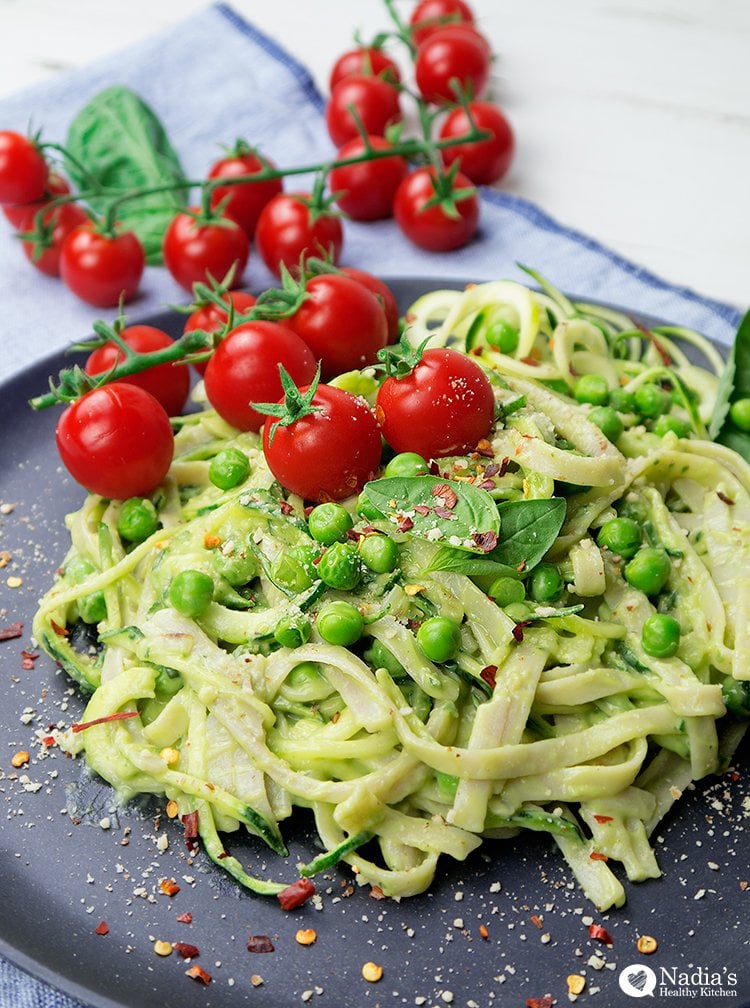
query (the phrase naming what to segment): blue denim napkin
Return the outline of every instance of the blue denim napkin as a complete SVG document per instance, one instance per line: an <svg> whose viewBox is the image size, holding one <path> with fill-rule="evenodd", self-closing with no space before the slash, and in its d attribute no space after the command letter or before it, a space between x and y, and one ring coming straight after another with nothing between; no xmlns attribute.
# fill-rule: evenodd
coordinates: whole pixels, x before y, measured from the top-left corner
<svg viewBox="0 0 750 1008"><path fill-rule="evenodd" d="M242 136L280 164L289 166L329 159L334 152L323 122L324 101L308 72L279 47L225 5L216 5L122 53L0 101L0 126L20 130L43 128L45 139L63 141L69 122L86 101L104 87L117 83L128 85L143 96L161 118L190 178L203 176L224 145ZM475 281L505 277L525 280L516 263L529 263L568 293L624 306L697 328L716 341L730 343L740 315L736 309L667 283L574 230L557 223L531 202L499 192L484 190L480 236L465 249L445 255L418 250L401 237L393 223L347 224L343 262L385 275L452 277ZM87 335L98 312L70 295L61 283L32 269L9 234L0 236L0 279L4 323L0 381L34 360ZM0 1004L5 1008L79 1008L81 1003L55 991L0 958ZM140 298L126 308L133 319L186 298L164 269L149 268ZM273 279L256 256L249 263L244 282L255 290L270 285ZM312 180L298 179L299 188Z"/></svg>

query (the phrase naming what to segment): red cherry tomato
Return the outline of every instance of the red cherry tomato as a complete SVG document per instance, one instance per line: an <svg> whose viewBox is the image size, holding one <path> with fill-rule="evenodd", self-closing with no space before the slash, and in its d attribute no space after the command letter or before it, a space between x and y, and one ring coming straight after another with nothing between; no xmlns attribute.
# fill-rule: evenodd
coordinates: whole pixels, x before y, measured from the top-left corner
<svg viewBox="0 0 750 1008"><path fill-rule="evenodd" d="M16 231L26 231L33 227L35 214L43 208L53 199L62 195L66 195L71 191L67 181L54 171L50 171L44 194L40 199L27 203L3 205L2 210L5 216Z"/></svg>
<svg viewBox="0 0 750 1008"><path fill-rule="evenodd" d="M432 251L447 251L461 247L470 241L477 229L479 218L479 199L469 180L459 172L454 179L454 188L459 190L470 189L471 193L455 200L456 215L449 212L439 203L428 205L436 196L434 168L424 167L411 173L402 183L395 197L394 214L400 228L407 238L419 247Z"/></svg>
<svg viewBox="0 0 750 1008"><path fill-rule="evenodd" d="M281 177L253 182L248 182L214 188L211 197L211 207L215 209L225 200L222 213L237 223L251 239L254 234L258 218L264 206L276 195L282 191L283 185ZM209 179L222 178L234 178L244 175L256 174L266 168L275 168L272 162L244 145L238 144L237 149L232 153L214 163L209 172Z"/></svg>
<svg viewBox="0 0 750 1008"><path fill-rule="evenodd" d="M147 496L162 482L170 466L174 449L172 429L163 407L147 392L140 388L123 383L110 384L94 389L66 408L57 425L56 440L61 459L73 478L89 491L110 499L123 500L135 496Z"/></svg>
<svg viewBox="0 0 750 1008"><path fill-rule="evenodd" d="M22 204L41 199L44 194L48 176L48 166L37 145L22 134L9 130L2 130L0 134L0 204Z"/></svg>
<svg viewBox="0 0 750 1008"><path fill-rule="evenodd" d="M469 5L462 0L422 0L415 7L411 14L409 21L414 44L418 47L431 34L440 28L459 23L474 24L474 15Z"/></svg>
<svg viewBox="0 0 750 1008"><path fill-rule="evenodd" d="M406 160L398 155L394 155L333 168L330 172L328 182L331 193L335 195L337 206L352 219L366 221L389 218L393 212L392 205L396 190L408 171ZM365 150L364 138L357 137L344 144L338 151L337 161L357 156ZM367 137L369 146L375 150L388 150L393 146L383 137L372 135Z"/></svg>
<svg viewBox="0 0 750 1008"><path fill-rule="evenodd" d="M342 267L341 272L367 287L381 303L385 312L387 327L387 343L392 344L397 342L399 338L399 310L395 296L390 288L384 281L370 273L353 267Z"/></svg>
<svg viewBox="0 0 750 1008"><path fill-rule="evenodd" d="M189 369L186 364L164 363L116 381L140 387L154 396L170 417L181 414L189 393L190 380ZM135 352L144 353L163 349L172 345L173 341L169 335L156 327L145 325L126 326L119 335ZM90 376L107 372L124 359L124 353L115 343L109 342L91 352L83 368Z"/></svg>
<svg viewBox="0 0 750 1008"><path fill-rule="evenodd" d="M334 143L339 146L360 135L360 127L351 110L355 111L363 129L369 134L384 135L387 127L400 121L402 117L398 90L380 77L354 75L342 79L333 90L325 111L326 122L329 134Z"/></svg>
<svg viewBox="0 0 750 1008"><path fill-rule="evenodd" d="M340 217L324 208L313 212L310 207L311 197L309 193L298 192L278 195L265 206L258 221L255 239L257 248L267 268L278 276L281 264L294 274L299 272L301 258L313 255L330 258L333 263L338 262L343 242L343 230Z"/></svg>
<svg viewBox="0 0 750 1008"><path fill-rule="evenodd" d="M240 284L250 252L248 236L234 220L224 217L208 220L200 218L198 207L187 212L178 212L168 226L163 239L163 250L164 262L174 279L187 291L191 291L195 282L223 281L233 268L232 284Z"/></svg>
<svg viewBox="0 0 750 1008"><path fill-rule="evenodd" d="M50 240L51 244L38 253L33 241L23 241L22 246L24 253L29 261L41 272L49 276L56 277L60 275L60 269L61 249L68 235L75 229L89 220L85 211L75 203L67 203L45 212L42 219L46 228L51 228Z"/></svg>
<svg viewBox="0 0 750 1008"><path fill-rule="evenodd" d="M309 280L306 287L307 296L299 308L288 320L293 330L307 345L321 363L324 376L328 377L376 363L378 351L387 344L387 323L383 308L364 285L342 274L322 274Z"/></svg>
<svg viewBox="0 0 750 1008"><path fill-rule="evenodd" d="M392 84L400 83L400 72L396 63L379 48L373 47L359 47L342 54L336 61L331 72L329 82L329 91L333 91L337 84L346 77L358 75L368 75L380 77Z"/></svg>
<svg viewBox="0 0 750 1008"><path fill-rule="evenodd" d="M69 233L62 245L60 256L60 275L70 290L80 298L90 304L101 307L112 307L123 301L132 300L138 290L145 266L145 253L139 240L132 231L120 231L113 235L99 233L92 224L81 224Z"/></svg>
<svg viewBox="0 0 750 1008"><path fill-rule="evenodd" d="M317 365L314 355L303 341L287 327L270 321L257 320L243 323L233 330L220 342L209 361L205 371L205 388L210 403L226 422L241 430L259 431L266 419L265 415L255 411L250 404L276 402L284 395L278 365L282 365L297 385L309 385L315 376Z"/></svg>
<svg viewBox="0 0 750 1008"><path fill-rule="evenodd" d="M478 128L491 132L492 136L485 140L469 142L443 148L442 157L445 164L449 165L458 159L461 171L476 184L492 184L502 178L509 168L514 152L514 134L508 121L500 109L491 103L474 101L468 103L472 118ZM463 107L457 107L449 113L440 130L440 139L458 137L467 133L470 128L469 119Z"/></svg>
<svg viewBox="0 0 750 1008"><path fill-rule="evenodd" d="M210 333L216 333L223 330L228 320L228 311L210 300L198 305L188 317L183 328L183 333L198 329ZM256 302L254 295L244 291L230 291L221 295L221 300L226 304L232 304L236 317L250 310ZM194 366L200 374L204 374L207 366L207 360L195 362Z"/></svg>
<svg viewBox="0 0 750 1008"><path fill-rule="evenodd" d="M490 64L490 53L486 42L478 32L459 25L454 27L444 28L434 32L419 46L415 59L415 79L420 93L426 101L437 104L454 103L458 98L453 82L458 81L463 92L473 98L480 98L486 87L489 78Z"/></svg>
<svg viewBox="0 0 750 1008"><path fill-rule="evenodd" d="M405 377L387 377L377 393L376 416L384 437L395 452L415 452L427 460L471 451L490 431L494 420L495 402L491 384L481 366L463 354L448 348L434 348L425 350L419 363Z"/></svg>
<svg viewBox="0 0 750 1008"><path fill-rule="evenodd" d="M271 430L276 418L268 416L263 427L263 445L265 457L273 475L287 490L311 501L341 500L358 492L378 469L381 453L380 433L372 411L362 398L333 386L320 384L311 400L320 410L301 417L288 426L277 426L271 439Z"/></svg>

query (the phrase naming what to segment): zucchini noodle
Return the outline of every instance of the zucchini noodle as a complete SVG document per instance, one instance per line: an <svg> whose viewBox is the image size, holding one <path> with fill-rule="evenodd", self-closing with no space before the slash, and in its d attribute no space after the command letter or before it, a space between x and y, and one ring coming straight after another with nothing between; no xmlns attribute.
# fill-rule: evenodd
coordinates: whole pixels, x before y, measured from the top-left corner
<svg viewBox="0 0 750 1008"><path fill-rule="evenodd" d="M131 543L119 533L123 503L92 495L66 520L72 544L57 579L39 605L33 634L88 698L82 724L58 734L60 743L111 784L122 803L142 794L159 795L195 823L206 853L242 885L261 895L278 894L283 883L253 877L224 844L241 828L285 858L284 824L296 807L310 810L322 847L292 873L309 877L346 861L358 879L397 899L427 890L443 854L462 862L485 841L519 843L526 829L550 834L589 899L601 910L626 902L621 876L634 883L661 874L650 834L687 784L726 769L750 708L750 466L736 453L707 439L723 363L714 348L699 334L672 325L645 330L617 310L571 301L533 273L541 291L506 280L425 294L406 312L406 336L413 345L446 345L464 351L486 369L496 396L497 419L481 451L433 462L432 472L462 499L478 492L499 522L498 547L457 540L439 523L427 532L402 520L414 511L396 499L378 509L377 480L344 504L352 516L351 544L379 534L395 543L397 563L384 574L362 565L355 589L333 589L317 577L315 563L324 549L310 534L304 502L284 492L267 468L258 436L233 430L199 399L199 410L176 420L175 457L166 482L151 496L159 526L142 542ZM527 537L521 562L507 563L508 508L555 503L562 519L536 553ZM363 616L362 635L348 647L324 639L316 617L331 601L348 602ZM447 617L460 631L458 651L444 662L428 657L418 641L418 627L433 616ZM176 608L169 587L183 570L210 576L214 597L196 616ZM242 484L222 490L209 479L210 461L228 447L244 452L251 466ZM617 415L617 428L607 434L577 384L581 375L595 376ZM678 643L662 652L647 641L645 628L655 615L677 624ZM630 563L652 551L668 565L655 587L630 575ZM620 556L602 530L617 519L637 528L640 541ZM544 567L560 574L561 589L545 599L533 588L534 573ZM667 393L658 417L637 407L639 388ZM280 624L308 629L295 648L279 642ZM369 372L337 379L373 393L379 379ZM495 596L498 578L520 583L514 603Z"/></svg>

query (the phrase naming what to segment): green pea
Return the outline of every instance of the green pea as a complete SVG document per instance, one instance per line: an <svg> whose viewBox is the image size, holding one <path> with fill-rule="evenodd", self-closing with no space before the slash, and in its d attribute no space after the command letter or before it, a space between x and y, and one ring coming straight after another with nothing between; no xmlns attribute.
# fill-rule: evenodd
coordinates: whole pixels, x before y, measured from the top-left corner
<svg viewBox="0 0 750 1008"><path fill-rule="evenodd" d="M373 642L365 656L374 669L383 668L392 676L397 677L402 677L406 675L405 670L402 665L389 649L378 640L373 638Z"/></svg>
<svg viewBox="0 0 750 1008"><path fill-rule="evenodd" d="M609 398L609 404L612 408L621 413L630 413L634 412L635 404L633 393L622 388L618 387L610 391Z"/></svg>
<svg viewBox="0 0 750 1008"><path fill-rule="evenodd" d="M330 587L341 590L353 590L361 579L361 567L357 548L351 542L334 542L321 556L317 569L319 578Z"/></svg>
<svg viewBox="0 0 750 1008"><path fill-rule="evenodd" d="M607 381L603 376L595 374L584 374L577 380L573 390L574 397L578 402L601 406L607 405L609 398L609 389Z"/></svg>
<svg viewBox="0 0 750 1008"><path fill-rule="evenodd" d="M375 521L383 518L382 513L376 509L364 491L358 496L357 505L357 513L368 521Z"/></svg>
<svg viewBox="0 0 750 1008"><path fill-rule="evenodd" d="M107 608L104 593L101 591L97 591L90 594L83 596L77 600L77 608L80 616L84 623L91 624L97 624L107 617Z"/></svg>
<svg viewBox="0 0 750 1008"><path fill-rule="evenodd" d="M301 546L295 546L281 554L274 563L272 570L272 577L275 583L293 593L300 593L310 587L320 576L312 560L316 555L312 549L308 550Z"/></svg>
<svg viewBox="0 0 750 1008"><path fill-rule="evenodd" d="M495 600L497 605L503 608L511 604L521 602L525 599L526 590L523 582L519 579L507 576L503 576L496 579L489 588L488 595Z"/></svg>
<svg viewBox="0 0 750 1008"><path fill-rule="evenodd" d="M361 636L364 625L364 618L355 606L344 600L334 600L323 607L319 612L317 618L317 626L318 632L324 641L331 644L348 647L355 643Z"/></svg>
<svg viewBox="0 0 750 1008"><path fill-rule="evenodd" d="M360 557L365 566L376 573L390 573L397 567L399 558L398 548L395 542L387 535L374 534L365 536L360 540L358 549Z"/></svg>
<svg viewBox="0 0 750 1008"><path fill-rule="evenodd" d="M296 690L301 690L306 688L318 686L323 679L320 668L317 662L306 661L295 665L290 671L287 681L292 688Z"/></svg>
<svg viewBox="0 0 750 1008"><path fill-rule="evenodd" d="M424 655L432 661L442 663L450 660L455 657L458 652L461 641L460 626L453 620L444 616L436 616L426 619L419 627L416 635L418 644Z"/></svg>
<svg viewBox="0 0 750 1008"><path fill-rule="evenodd" d="M213 579L207 574L201 571L190 569L179 572L170 583L168 592L170 604L181 614L195 619L200 617L207 609L213 598L214 586Z"/></svg>
<svg viewBox="0 0 750 1008"><path fill-rule="evenodd" d="M308 526L311 536L318 542L327 546L335 542L344 540L348 531L353 527L353 521L349 512L340 504L333 502L327 502L314 507L308 517Z"/></svg>
<svg viewBox="0 0 750 1008"><path fill-rule="evenodd" d="M293 648L300 647L310 639L312 628L310 621L303 612L292 612L284 615L278 621L274 630L274 640L283 647Z"/></svg>
<svg viewBox="0 0 750 1008"><path fill-rule="evenodd" d="M425 475L429 473L429 466L426 460L419 454L412 452L403 452L393 456L386 466L384 472L384 476L389 477L404 477Z"/></svg>
<svg viewBox="0 0 750 1008"><path fill-rule="evenodd" d="M250 463L246 454L235 447L230 447L219 452L212 460L209 467L209 480L218 488L224 490L232 489L245 481L250 472Z"/></svg>
<svg viewBox="0 0 750 1008"><path fill-rule="evenodd" d="M671 564L668 554L661 548L645 546L640 548L624 568L624 575L629 584L633 587L647 595L655 595L663 588L667 581L671 570Z"/></svg>
<svg viewBox="0 0 750 1008"><path fill-rule="evenodd" d="M670 410L671 406L671 397L670 392L660 386L650 382L639 385L634 394L634 403L637 412L641 414L644 418L653 419Z"/></svg>
<svg viewBox="0 0 750 1008"><path fill-rule="evenodd" d="M181 689L184 684L181 674L176 670L162 665L159 669L155 682L155 689L157 693L161 698L170 697L176 694Z"/></svg>
<svg viewBox="0 0 750 1008"><path fill-rule="evenodd" d="M124 501L119 512L117 523L117 531L121 538L129 542L136 543L144 541L159 528L159 520L155 506L148 498L133 497Z"/></svg>
<svg viewBox="0 0 750 1008"><path fill-rule="evenodd" d="M645 621L642 630L642 645L645 652L652 657L661 658L667 658L672 656L677 652L680 641L680 624L674 617L661 613L655 613Z"/></svg>
<svg viewBox="0 0 750 1008"><path fill-rule="evenodd" d="M256 558L248 546L234 546L230 552L224 553L221 547L211 552L211 563L218 576L224 579L232 586L246 585L258 575L258 564Z"/></svg>
<svg viewBox="0 0 750 1008"><path fill-rule="evenodd" d="M87 559L81 556L76 556L65 566L65 576L74 584L79 584L93 574L97 572L97 568Z"/></svg>
<svg viewBox="0 0 750 1008"><path fill-rule="evenodd" d="M598 538L598 543L600 547L606 548L616 555L626 559L632 558L638 550L641 544L641 529L637 522L630 518L624 517L617 517L606 522L599 531Z"/></svg>
<svg viewBox="0 0 750 1008"><path fill-rule="evenodd" d="M745 432L750 432L750 398L740 398L731 404L729 413L731 421L741 430Z"/></svg>
<svg viewBox="0 0 750 1008"><path fill-rule="evenodd" d="M494 347L504 354L512 354L517 350L520 338L520 333L517 327L505 320L500 318L495 318L489 325L486 332L486 338L490 346Z"/></svg>
<svg viewBox="0 0 750 1008"><path fill-rule="evenodd" d="M599 406L591 410L588 415L588 419L598 427L609 441L613 443L617 441L623 432L624 428L623 424L616 410L609 406Z"/></svg>
<svg viewBox="0 0 750 1008"><path fill-rule="evenodd" d="M506 613L515 623L522 623L528 619L532 611L532 606L525 601L511 603L504 608Z"/></svg>
<svg viewBox="0 0 750 1008"><path fill-rule="evenodd" d="M560 598L564 590L564 580L559 570L555 565L547 563L540 563L534 569L529 578L529 589L531 597L538 603L545 604L555 601Z"/></svg>
<svg viewBox="0 0 750 1008"><path fill-rule="evenodd" d="M692 429L689 423L681 419L670 414L663 414L657 418L653 425L652 429L653 433L663 437L667 433L671 432L682 438L687 437Z"/></svg>
<svg viewBox="0 0 750 1008"><path fill-rule="evenodd" d="M722 698L727 710L736 717L744 720L750 718L750 682L736 680L728 676L722 685Z"/></svg>

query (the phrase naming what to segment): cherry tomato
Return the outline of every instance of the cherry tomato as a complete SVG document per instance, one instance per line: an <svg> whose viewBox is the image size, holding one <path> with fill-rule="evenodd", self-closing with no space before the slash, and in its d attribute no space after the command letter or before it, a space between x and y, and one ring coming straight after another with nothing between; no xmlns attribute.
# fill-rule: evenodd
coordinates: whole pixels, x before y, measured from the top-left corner
<svg viewBox="0 0 750 1008"><path fill-rule="evenodd" d="M387 127L400 121L402 117L398 90L382 78L362 75L354 75L342 79L332 91L325 113L327 129L333 141L338 147L360 135L360 127L351 110L355 111L362 127L367 134L384 135Z"/></svg>
<svg viewBox="0 0 750 1008"><path fill-rule="evenodd" d="M311 400L320 410L301 417L288 426L277 426L272 439L270 431L276 419L268 416L263 427L263 447L267 462L275 478L288 490L310 501L341 500L358 492L378 469L381 453L381 437L373 413L362 398L333 386L320 384Z"/></svg>
<svg viewBox="0 0 750 1008"><path fill-rule="evenodd" d="M289 319L289 324L321 362L323 374L328 377L376 363L378 351L387 344L387 323L383 307L364 285L343 274L322 274L309 280L306 287L307 296L297 311Z"/></svg>
<svg viewBox="0 0 750 1008"><path fill-rule="evenodd" d="M116 381L140 387L154 396L170 417L181 414L188 396L190 383L189 369L186 364L164 363ZM153 326L139 324L125 327L120 334L125 343L136 352L143 353L163 349L172 345L173 341L167 333ZM124 359L124 352L113 342L109 342L91 352L83 368L90 376L107 372Z"/></svg>
<svg viewBox="0 0 750 1008"><path fill-rule="evenodd" d="M353 267L342 267L341 272L367 287L381 303L385 312L387 327L387 343L392 344L397 342L399 338L399 311L397 301L392 291L384 281L370 273Z"/></svg>
<svg viewBox="0 0 750 1008"><path fill-rule="evenodd" d="M215 209L225 200L222 213L237 223L251 239L254 234L258 218L263 207L276 195L282 191L283 185L281 177L253 182L238 183L234 185L220 186L212 190L211 207ZM208 179L223 178L235 178L242 175L256 174L266 168L275 168L269 159L261 156L242 142L238 142L236 149L225 157L214 163L209 172Z"/></svg>
<svg viewBox="0 0 750 1008"><path fill-rule="evenodd" d="M40 199L27 203L2 205L2 211L16 231L27 231L33 227L35 214L43 208L53 199L62 195L66 195L71 191L67 181L54 171L50 171L44 194Z"/></svg>
<svg viewBox="0 0 750 1008"><path fill-rule="evenodd" d="M474 24L474 15L469 5L462 0L420 0L412 11L409 21L413 42L418 47L431 34L440 28L457 23Z"/></svg>
<svg viewBox="0 0 750 1008"><path fill-rule="evenodd" d="M255 239L257 248L268 269L279 276L281 263L293 274L299 273L301 257L313 255L330 258L334 264L338 261L343 243L343 230L340 217L324 208L313 211L311 207L311 194L302 192L276 195L264 208L259 218Z"/></svg>
<svg viewBox="0 0 750 1008"><path fill-rule="evenodd" d="M136 295L145 267L145 253L140 241L132 231L119 231L113 235L103 234L96 230L94 225L89 223L80 225L70 232L63 242L60 255L60 275L70 290L80 298L90 304L101 307L117 306L121 299L128 302Z"/></svg>
<svg viewBox="0 0 750 1008"><path fill-rule="evenodd" d="M250 249L248 237L240 226L233 220L223 217L207 220L201 217L199 208L192 208L188 211L178 212L168 226L163 239L163 250L164 262L172 276L185 289L191 292L194 283L224 280L233 268L232 284L239 284L246 266Z"/></svg>
<svg viewBox="0 0 750 1008"><path fill-rule="evenodd" d="M407 238L419 247L432 251L446 251L461 247L470 241L477 229L479 217L479 199L469 180L459 172L454 179L454 188L459 190L470 189L470 193L455 200L456 215L449 212L439 203L428 205L435 197L436 173L431 167L422 167L411 173L401 184L396 194L394 205L394 215L400 228Z"/></svg>
<svg viewBox="0 0 750 1008"><path fill-rule="evenodd" d="M189 315L184 325L183 332L199 329L209 333L216 333L223 330L228 320L228 312L210 300L197 305L193 312ZM237 316L250 310L256 302L256 298L247 291L229 291L221 295L221 299L227 306L230 302ZM201 374L205 373L208 359L194 363L194 367Z"/></svg>
<svg viewBox="0 0 750 1008"><path fill-rule="evenodd" d="M61 459L73 478L89 491L110 499L123 500L136 496L148 496L163 480L170 466L174 448L171 425L163 408L147 391L134 386L123 383L105 385L90 391L66 408L59 420L56 430L56 440Z"/></svg>
<svg viewBox="0 0 750 1008"><path fill-rule="evenodd" d="M339 208L352 219L366 221L389 218L393 212L392 205L396 190L408 171L406 160L398 155L394 155L333 168L329 174L328 184ZM342 146L337 153L337 161L357 156L365 150L365 143L362 137L356 137ZM392 146L383 136L369 135L368 145L375 150L389 150Z"/></svg>
<svg viewBox="0 0 750 1008"><path fill-rule="evenodd" d="M400 83L400 72L396 63L379 48L371 47L359 47L344 53L336 61L331 72L329 82L329 91L333 91L337 84L346 77L358 75L368 75L380 77L392 84Z"/></svg>
<svg viewBox="0 0 750 1008"><path fill-rule="evenodd" d="M259 431L267 417L252 408L251 403L277 402L283 395L278 365L282 364L297 385L309 385L315 376L317 365L314 355L300 337L288 328L275 322L258 320L242 323L234 329L220 342L209 361L205 371L205 388L210 403L224 420L240 430Z"/></svg>
<svg viewBox="0 0 750 1008"><path fill-rule="evenodd" d="M459 25L454 27L443 28L433 33L419 46L415 59L415 77L418 89L424 99L428 102L439 104L456 102L458 95L453 85L457 80L464 93L473 98L480 98L486 87L489 78L490 64L490 54L486 42L478 32Z"/></svg>
<svg viewBox="0 0 750 1008"><path fill-rule="evenodd" d="M449 165L459 158L461 171L475 184L491 184L498 181L508 170L514 154L514 134L508 121L500 109L492 103L472 101L468 105L473 121L478 128L491 132L492 136L486 140L476 141L443 148L442 153L443 162ZM463 107L458 107L451 111L443 123L439 134L441 139L458 137L467 133L470 128L469 119Z"/></svg>
<svg viewBox="0 0 750 1008"><path fill-rule="evenodd" d="M61 249L68 235L75 229L89 220L85 211L77 203L67 203L47 211L42 219L46 230L51 228L50 238L51 244L38 254L34 242L25 240L21 243L24 253L29 261L41 272L49 276L56 277L60 275L60 269Z"/></svg>
<svg viewBox="0 0 750 1008"><path fill-rule="evenodd" d="M48 166L37 145L22 134L9 130L2 130L0 134L0 204L22 204L41 199L44 194L48 176Z"/></svg>
<svg viewBox="0 0 750 1008"><path fill-rule="evenodd" d="M379 389L376 402L376 416L384 437L396 453L413 452L427 459L469 452L490 432L494 418L495 404L492 386L481 366L460 352L447 348L428 348L412 371L402 377L388 376Z"/></svg>

